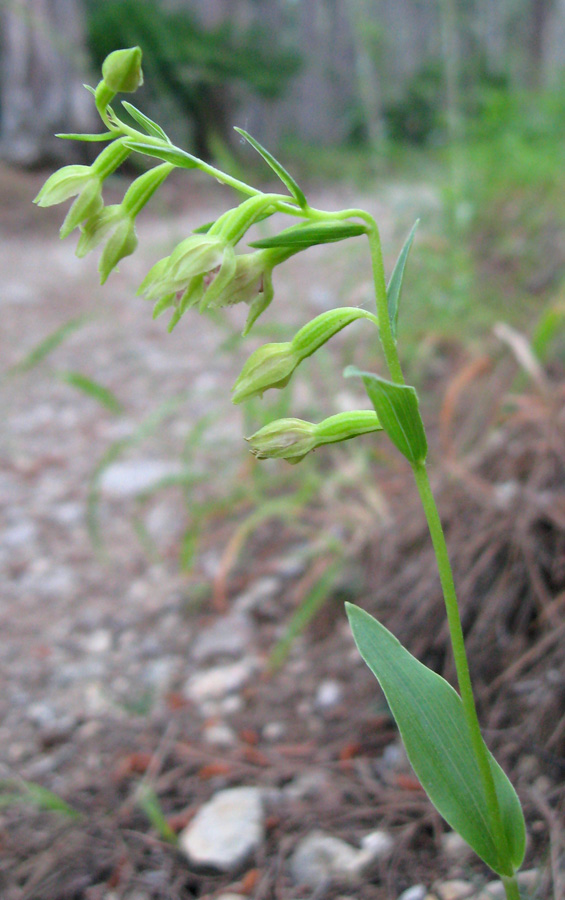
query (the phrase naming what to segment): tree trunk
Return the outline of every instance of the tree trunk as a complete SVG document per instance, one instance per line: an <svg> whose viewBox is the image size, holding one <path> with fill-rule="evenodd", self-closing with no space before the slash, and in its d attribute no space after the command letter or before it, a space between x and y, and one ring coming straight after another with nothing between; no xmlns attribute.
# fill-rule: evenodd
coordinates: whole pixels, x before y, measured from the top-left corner
<svg viewBox="0 0 565 900"><path fill-rule="evenodd" d="M75 0L9 0L0 16L2 39L1 60L0 123L0 152L5 159L23 165L37 165L48 160L65 160L73 157L77 149L73 143L57 140L53 133L60 131L79 131L92 125L92 105L81 83L86 79L87 68L83 48L83 26L81 5Z"/></svg>

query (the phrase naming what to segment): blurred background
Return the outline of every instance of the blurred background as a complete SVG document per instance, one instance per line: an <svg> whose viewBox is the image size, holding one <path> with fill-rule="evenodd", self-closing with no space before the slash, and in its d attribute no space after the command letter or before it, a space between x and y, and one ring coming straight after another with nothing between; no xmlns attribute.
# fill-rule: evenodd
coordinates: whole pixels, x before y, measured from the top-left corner
<svg viewBox="0 0 565 900"><path fill-rule="evenodd" d="M76 260L72 239L57 241L63 209L38 210L31 201L54 167L93 159L99 145L60 141L54 133L100 129L86 85L98 83L101 61L113 49L140 44L146 83L133 100L181 146L257 186L271 188L271 172L232 129L240 125L276 154L319 208L364 207L378 219L388 274L416 218L420 220L404 280L398 342L408 381L418 387L429 432L431 469L455 569L480 712L489 744L517 785L529 823L527 896L564 900L565 721L565 1L547 0L0 0L0 629L0 886L3 900L183 900L212 897L388 899L417 884L435 888L438 900L467 896L491 877L446 831L412 776L381 693L358 659L343 617L344 599L372 610L424 662L453 679L441 598L428 538L407 467L387 441L368 438L314 453L298 466L253 460L241 439L278 416L315 420L369 403L357 384L341 377L348 363L385 373L370 330L360 322L343 332L298 371L288 387L237 409L230 404L230 388L248 354L264 341L286 341L312 316L338 305L373 306L371 274L363 240L310 249L274 271L275 301L244 342L242 310L183 318L172 335L135 293L148 268L186 235L239 201L235 193L196 172L176 171L138 220L141 248L100 288L95 259ZM243 786L267 792L270 804L258 827L243 816L235 830L256 835L245 858L202 872L181 838L197 811L221 790ZM355 853L375 828L385 833L373 858L343 871L316 863L323 851L308 842L320 827ZM105 186L105 202L118 202L144 162L133 160ZM464 882L461 894L442 894L436 880Z"/></svg>

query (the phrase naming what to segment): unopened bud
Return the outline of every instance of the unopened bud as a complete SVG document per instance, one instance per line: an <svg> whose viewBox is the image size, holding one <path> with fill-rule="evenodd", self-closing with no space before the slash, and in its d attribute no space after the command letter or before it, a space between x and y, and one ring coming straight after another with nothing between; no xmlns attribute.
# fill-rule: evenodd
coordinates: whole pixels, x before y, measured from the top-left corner
<svg viewBox="0 0 565 900"><path fill-rule="evenodd" d="M259 459L275 458L284 459L291 463L298 463L312 450L316 447L315 427L312 423L296 418L286 418L277 420L265 426L253 435L246 439L250 445L251 452Z"/></svg>
<svg viewBox="0 0 565 900"><path fill-rule="evenodd" d="M362 434L383 430L376 414L373 410L357 410L334 415L317 424L298 419L290 418L277 420L262 428L248 439L251 451L258 459L275 458L284 459L291 463L297 463L313 450L322 445L342 442Z"/></svg>
<svg viewBox="0 0 565 900"><path fill-rule="evenodd" d="M101 209L98 213L85 221L81 228L81 233L76 250L76 254L80 259L100 245L122 219L122 212L120 204L114 204Z"/></svg>
<svg viewBox="0 0 565 900"><path fill-rule="evenodd" d="M61 238L68 236L74 229L87 219L97 214L103 207L103 200L101 194L101 184L98 178L91 178L80 192L69 210L60 230L60 234Z"/></svg>
<svg viewBox="0 0 565 900"><path fill-rule="evenodd" d="M58 170L49 177L33 201L40 207L46 207L58 204L78 194L89 182L92 178L92 172L90 166L80 165L69 165Z"/></svg>
<svg viewBox="0 0 565 900"><path fill-rule="evenodd" d="M287 384L299 361L296 355L293 351L290 343L272 343L261 346L249 357L233 387L233 402L237 404L244 400L257 395L262 396L263 392L270 388L282 388Z"/></svg>
<svg viewBox="0 0 565 900"><path fill-rule="evenodd" d="M118 225L113 233L107 242L101 255L98 267L102 284L106 281L110 273L116 266L120 260L134 252L137 247L138 243L134 220L129 217L125 217Z"/></svg>
<svg viewBox="0 0 565 900"><path fill-rule="evenodd" d="M115 93L123 92L128 93L135 92L143 83L143 75L141 66L142 58L142 52L140 46L127 49L117 50L109 54L104 61L102 67L103 81L110 90Z"/></svg>

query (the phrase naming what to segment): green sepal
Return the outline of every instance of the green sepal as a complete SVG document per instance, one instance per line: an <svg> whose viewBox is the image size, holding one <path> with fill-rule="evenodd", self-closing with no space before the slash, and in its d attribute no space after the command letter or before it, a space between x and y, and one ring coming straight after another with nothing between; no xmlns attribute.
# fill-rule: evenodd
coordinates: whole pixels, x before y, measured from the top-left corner
<svg viewBox="0 0 565 900"><path fill-rule="evenodd" d="M414 387L392 383L372 373L362 371L354 366L348 366L344 372L344 377L358 376L362 378L366 391L384 429L399 451L413 464L425 462L427 454L427 441L423 424L420 414L418 396Z"/></svg>
<svg viewBox="0 0 565 900"><path fill-rule="evenodd" d="M346 608L354 638L361 655L379 682L399 729L410 763L429 798L440 814L464 839L484 862L500 875L510 878L520 866L524 857L526 837L524 819L518 798L509 780L492 755L488 754L501 814L503 834L497 836L497 829L492 820L478 764L472 749L472 742L461 699L447 681L421 663L402 646L392 633L361 608L348 603Z"/></svg>
<svg viewBox="0 0 565 900"><path fill-rule="evenodd" d="M165 141L169 142L169 138L163 129L155 122L147 116L130 102L123 100L122 105L129 114L149 135Z"/></svg>
<svg viewBox="0 0 565 900"><path fill-rule="evenodd" d="M401 250L389 282L387 289L387 293L388 313L393 337L396 338L399 309L400 296L405 267L419 221L418 218L412 228Z"/></svg>
<svg viewBox="0 0 565 900"><path fill-rule="evenodd" d="M365 234L367 230L366 226L354 223L334 222L310 224L292 227L272 237L251 242L249 246L260 249L289 246L303 249L316 245L335 242Z"/></svg>
<svg viewBox="0 0 565 900"><path fill-rule="evenodd" d="M176 293L172 293L162 297L154 304L152 316L154 320L157 318L170 307L174 306L176 298Z"/></svg>
<svg viewBox="0 0 565 900"><path fill-rule="evenodd" d="M116 137L115 133L111 131L98 134L63 133L58 133L54 136L61 139L90 142L100 142L112 140Z"/></svg>
<svg viewBox="0 0 565 900"><path fill-rule="evenodd" d="M258 152L287 188L300 207L304 209L308 205L305 195L294 179L282 165L276 160L274 156L255 139L244 130L235 126L235 131L239 134Z"/></svg>
<svg viewBox="0 0 565 900"><path fill-rule="evenodd" d="M189 169L201 167L202 161L193 155L174 146L166 146L149 144L131 140L133 141L125 141L125 145L131 150L153 157L159 158L166 162L169 162L178 167Z"/></svg>

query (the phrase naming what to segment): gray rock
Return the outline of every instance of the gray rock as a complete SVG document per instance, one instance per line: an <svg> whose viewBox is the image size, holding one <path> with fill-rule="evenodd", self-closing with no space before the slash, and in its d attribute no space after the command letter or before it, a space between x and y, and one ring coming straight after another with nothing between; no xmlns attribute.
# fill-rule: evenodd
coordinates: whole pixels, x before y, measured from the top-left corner
<svg viewBox="0 0 565 900"><path fill-rule="evenodd" d="M404 891L399 895L398 900L424 900L427 894L427 889L425 885L421 884L417 884L412 886Z"/></svg>
<svg viewBox="0 0 565 900"><path fill-rule="evenodd" d="M298 884L305 885L315 889L334 882L342 883L357 879L356 864L359 851L342 840L320 831L313 831L300 841L290 859L290 869L293 880Z"/></svg>
<svg viewBox="0 0 565 900"><path fill-rule="evenodd" d="M475 888L472 883L459 879L455 879L439 883L435 887L435 892L440 900L465 900L475 896Z"/></svg>
<svg viewBox="0 0 565 900"><path fill-rule="evenodd" d="M185 684L184 693L187 698L199 704L212 700L219 700L237 691L243 687L257 668L257 661L253 658L249 657L230 665L218 666L199 672L194 673Z"/></svg>
<svg viewBox="0 0 565 900"><path fill-rule="evenodd" d="M191 656L198 662L206 661L216 656L237 656L244 652L249 645L252 638L253 630L248 617L241 613L233 613L228 616L219 619L210 627L199 633L191 650Z"/></svg>
<svg viewBox="0 0 565 900"><path fill-rule="evenodd" d="M393 839L386 831L379 830L366 834L361 843L361 849L357 849L344 841L317 830L309 833L297 846L290 860L290 868L293 879L298 884L305 884L312 888L320 888L331 883L356 885L378 860L388 855L393 848Z"/></svg>
<svg viewBox="0 0 565 900"><path fill-rule="evenodd" d="M220 791L200 809L194 818L179 836L179 847L194 868L229 873L233 873L239 870L249 859L262 843L265 835L264 812L260 789L253 787L241 787Z"/></svg>
<svg viewBox="0 0 565 900"><path fill-rule="evenodd" d="M153 488L164 478L179 474L181 467L179 463L165 460L147 459L145 460L136 460L112 463L104 472L100 480L100 490L107 498L120 499L134 497Z"/></svg>

